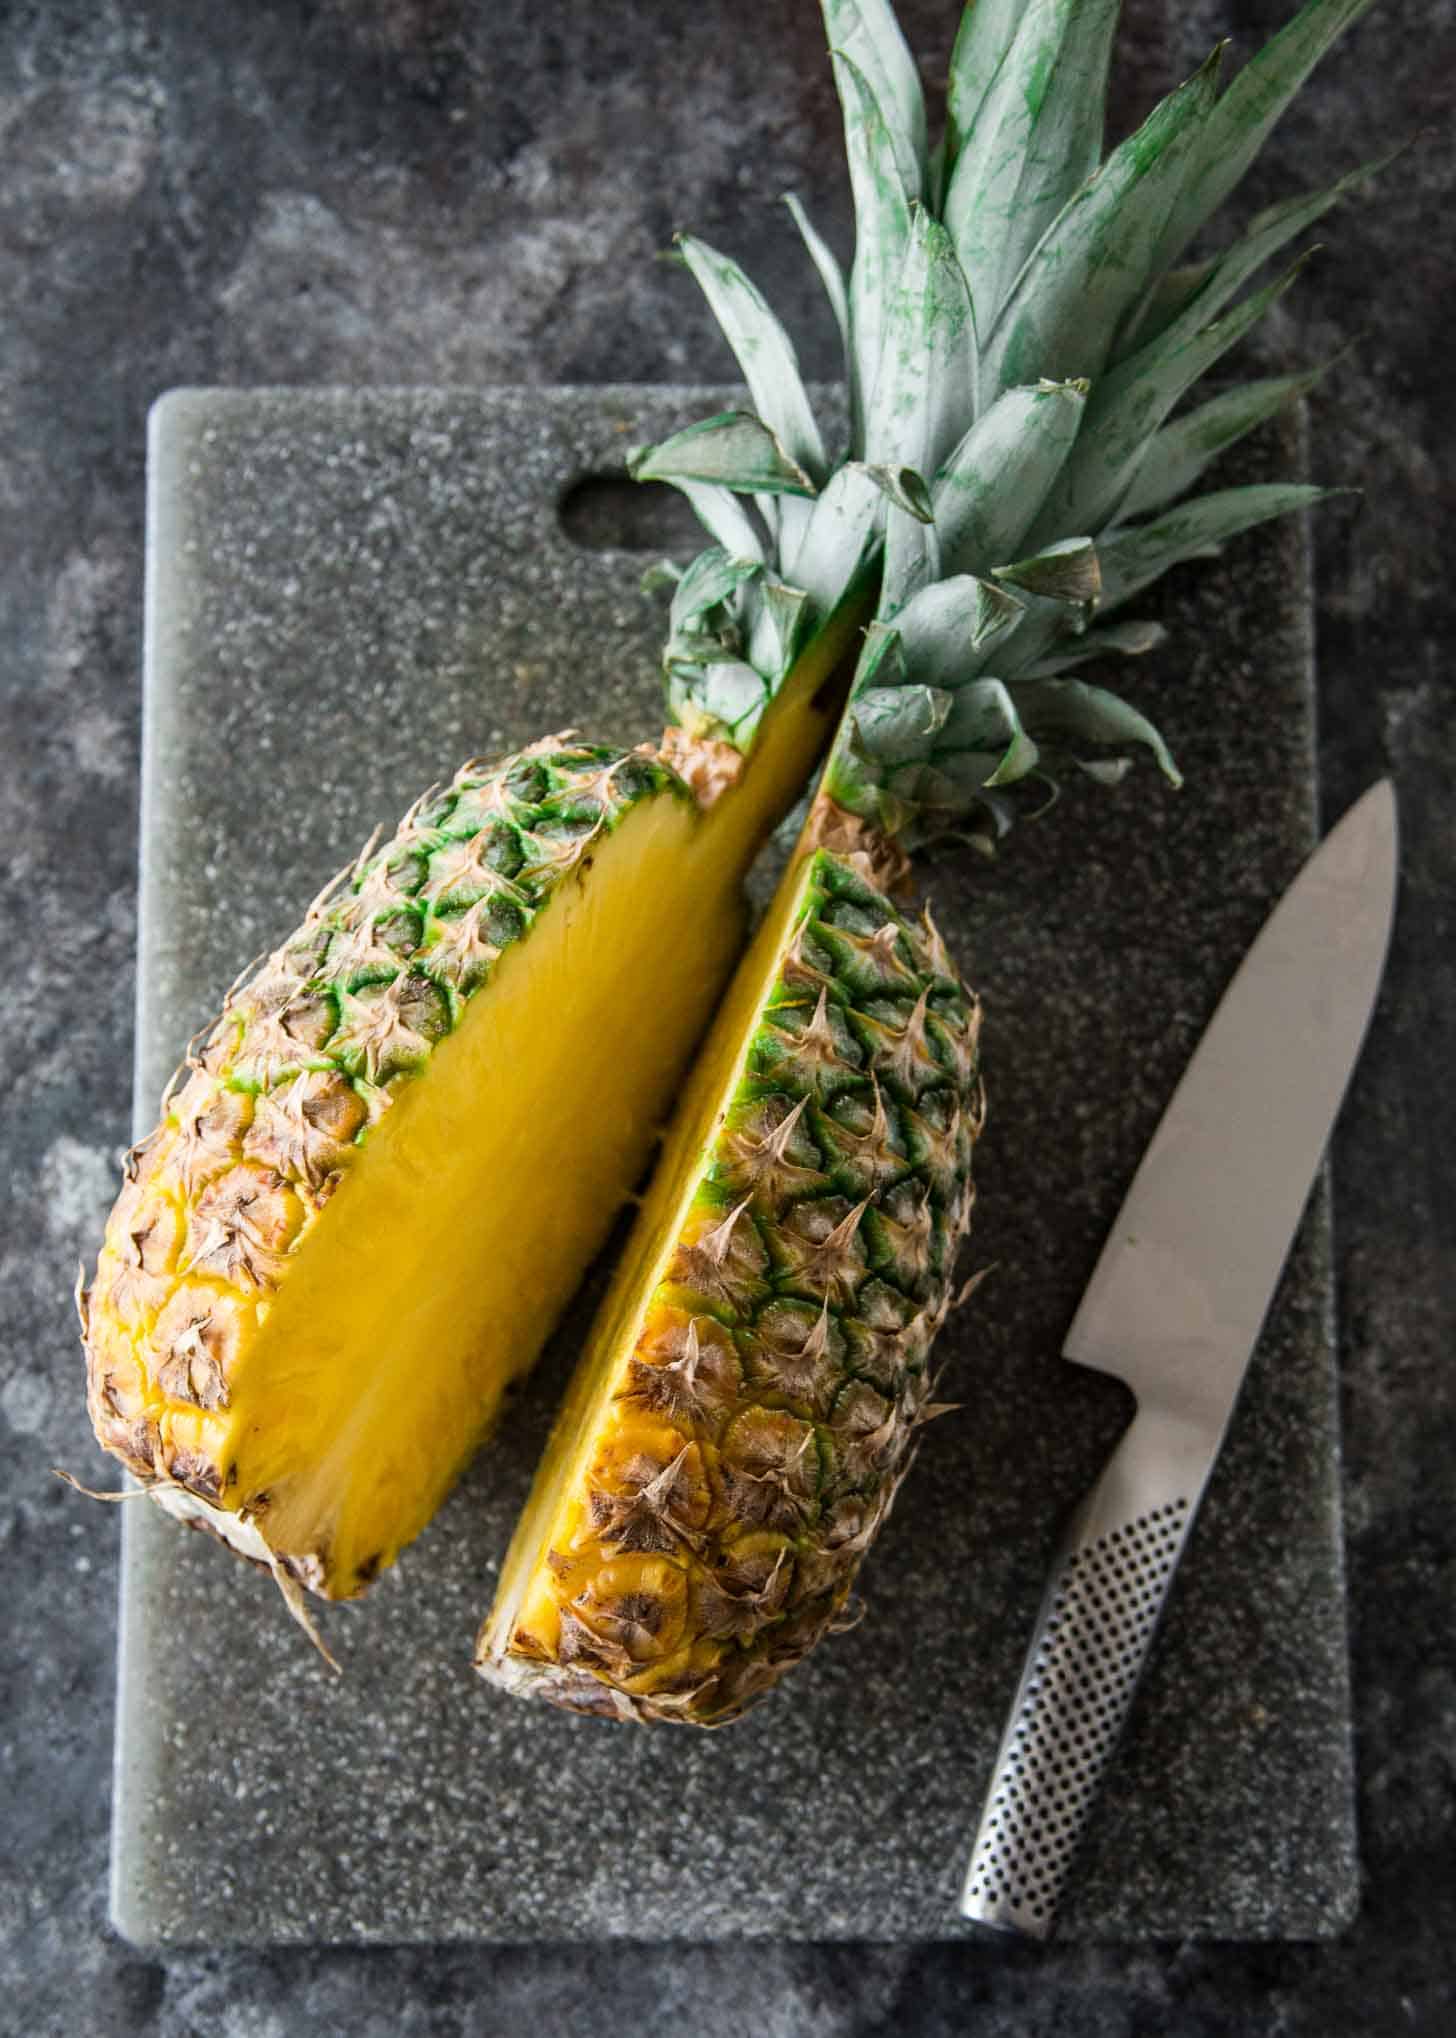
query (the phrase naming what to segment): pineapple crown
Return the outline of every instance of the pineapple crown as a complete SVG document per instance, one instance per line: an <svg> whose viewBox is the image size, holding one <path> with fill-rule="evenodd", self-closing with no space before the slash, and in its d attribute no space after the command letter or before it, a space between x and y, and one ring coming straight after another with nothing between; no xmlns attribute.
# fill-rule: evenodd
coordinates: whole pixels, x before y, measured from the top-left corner
<svg viewBox="0 0 1456 2038"><path fill-rule="evenodd" d="M688 234L677 243L740 364L754 407L712 417L629 457L632 474L681 488L713 541L673 582L664 666L670 715L691 734L751 751L763 714L812 638L848 600L877 598L823 786L837 805L910 844L951 832L989 847L1014 818L1013 786L1071 768L1116 783L1141 745L1176 785L1174 758L1152 722L1119 694L1068 674L1083 662L1153 649L1163 629L1118 613L1170 567L1326 492L1276 483L1191 493L1214 457L1312 384L1314 373L1251 381L1171 417L1178 403L1284 292L1299 267L1250 292L1255 274L1377 164L1267 210L1223 253L1188 264L1184 252L1244 174L1314 63L1373 0L1313 0L1220 92L1220 50L1104 160L1103 110L1119 0L972 0L951 56L945 136L929 150L920 80L888 0L821 0L843 114L857 236L848 279L794 197L787 201L823 284L842 339L849 401L849 448L832 462L786 331L739 265Z"/></svg>

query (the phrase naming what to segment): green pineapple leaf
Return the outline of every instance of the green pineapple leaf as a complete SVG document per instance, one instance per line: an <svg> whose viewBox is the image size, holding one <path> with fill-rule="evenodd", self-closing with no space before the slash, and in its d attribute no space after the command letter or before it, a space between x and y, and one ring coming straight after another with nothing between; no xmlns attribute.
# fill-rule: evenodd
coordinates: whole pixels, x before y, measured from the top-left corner
<svg viewBox="0 0 1456 2038"><path fill-rule="evenodd" d="M942 175L947 191L963 153L974 135L977 119L991 85L1008 54L1026 12L1026 0L973 0L964 7L951 58L947 86L947 120Z"/></svg>
<svg viewBox="0 0 1456 2038"><path fill-rule="evenodd" d="M810 600L805 590L789 586L777 580L765 578L753 587L750 607L748 648L749 662L766 677L776 681L788 670L803 638Z"/></svg>
<svg viewBox="0 0 1456 2038"><path fill-rule="evenodd" d="M1079 608L1090 608L1100 598L1101 578L1096 547L1090 537L1083 536L1057 540L1022 561L992 568L996 579L1040 599Z"/></svg>
<svg viewBox="0 0 1456 2038"><path fill-rule="evenodd" d="M819 609L827 613L867 566L879 543L885 498L880 478L860 463L849 463L837 470L813 505L794 546L785 550L784 571L789 584L804 588Z"/></svg>
<svg viewBox="0 0 1456 2038"><path fill-rule="evenodd" d="M796 353L784 328L740 266L692 235L682 233L675 238L687 266L698 283L743 372L758 417L774 435L789 459L816 484L822 481L828 468L819 429L801 379Z"/></svg>
<svg viewBox="0 0 1456 2038"><path fill-rule="evenodd" d="M1106 80L1120 0L1030 0L1011 46L982 99L974 121L974 147L960 152L945 195L944 216L982 320L988 327L1040 236L1097 168L1101 158Z"/></svg>
<svg viewBox="0 0 1456 2038"><path fill-rule="evenodd" d="M865 413L865 462L894 471L908 468L919 474L932 474L956 444L960 420L975 409L977 366L976 322L969 291L949 234L923 207L914 207L905 258L886 305L879 363Z"/></svg>
<svg viewBox="0 0 1456 2038"><path fill-rule="evenodd" d="M1185 338L1210 323L1265 262L1393 159L1387 154L1355 169L1330 186L1277 203L1258 215L1242 237L1219 257L1166 276L1126 326L1115 349L1116 373L1126 369L1130 375L1158 341L1177 331Z"/></svg>
<svg viewBox="0 0 1456 2038"><path fill-rule="evenodd" d="M739 498L727 487L675 478L670 482L688 501L699 521L716 543L733 556L767 558L764 537Z"/></svg>
<svg viewBox="0 0 1456 2038"><path fill-rule="evenodd" d="M1152 522L1119 530L1100 540L1099 552L1103 584L1102 608L1108 611L1149 585L1174 566L1193 557L1213 555L1226 540L1275 517L1298 512L1330 496L1348 492L1306 484L1265 483L1213 492L1166 512Z"/></svg>
<svg viewBox="0 0 1456 2038"><path fill-rule="evenodd" d="M1159 105L1066 205L1027 260L985 345L983 393L1043 378L1093 377L1103 372L1117 326L1145 290L1154 271L1150 255L1158 224L1177 198L1195 142L1215 104L1218 50L1196 75Z"/></svg>
<svg viewBox="0 0 1456 2038"><path fill-rule="evenodd" d="M817 492L812 478L786 451L776 435L755 414L731 410L695 424L652 447L636 448L627 457L628 471L636 481L709 482L740 493L814 497Z"/></svg>
<svg viewBox="0 0 1456 2038"><path fill-rule="evenodd" d="M1142 656L1158 648L1168 640L1168 631L1162 624L1152 621L1127 620L1082 633L1076 640L1076 650L1064 649L1048 660L1032 662L1020 675L1028 679L1052 677L1070 668L1111 656Z"/></svg>
<svg viewBox="0 0 1456 2038"><path fill-rule="evenodd" d="M913 199L925 195L927 168L927 136L925 107L919 75L889 0L820 0L829 48L844 55L864 77L882 110L895 148L902 186Z"/></svg>
<svg viewBox="0 0 1456 2038"><path fill-rule="evenodd" d="M842 108L856 228L855 250L849 288L851 451L858 457L864 450L865 405L879 365L886 311L900 274L911 234L911 208L917 194L902 176L889 127L871 86L852 61L836 53L833 58L836 83Z"/></svg>
<svg viewBox="0 0 1456 2038"><path fill-rule="evenodd" d="M1189 493L1207 468L1224 451L1313 388L1325 371L1320 370L1254 381L1217 396L1155 433L1147 446L1119 514L1129 521L1159 510Z"/></svg>
<svg viewBox="0 0 1456 2038"><path fill-rule="evenodd" d="M1197 141L1188 177L1173 204L1170 217L1156 248L1155 267L1168 267L1233 191L1260 151L1265 140L1312 69L1339 35L1369 9L1374 0L1309 0L1296 17L1247 63L1222 97Z"/></svg>
<svg viewBox="0 0 1456 2038"><path fill-rule="evenodd" d="M919 591L894 619L908 667L930 686L946 687L961 681L974 673L980 660L1024 619L1025 605L993 583L968 575L947 578Z"/></svg>
<svg viewBox="0 0 1456 2038"><path fill-rule="evenodd" d="M1134 743L1150 749L1169 784L1180 787L1183 779L1161 734L1145 716L1116 694L1079 680L1053 678L1011 682L1011 691L1023 724L1040 744L1077 756L1077 747L1083 743L1106 744Z"/></svg>
<svg viewBox="0 0 1456 2038"><path fill-rule="evenodd" d="M794 193L786 193L783 200L791 215L820 278L840 337L846 376L850 374L851 354L849 303L846 282L838 259L811 222L803 205Z"/></svg>
<svg viewBox="0 0 1456 2038"><path fill-rule="evenodd" d="M693 629L701 618L728 601L742 583L762 572L762 563L754 559L735 559L719 547L706 549L695 558L681 576L673 596L670 611L670 625L674 635Z"/></svg>
<svg viewBox="0 0 1456 2038"><path fill-rule="evenodd" d="M1154 434L1184 394L1263 317L1292 284L1303 262L1199 331L1189 334L1182 319L1120 370L1114 370L1095 388L1077 445L1037 522L1034 538L1048 540L1058 531L1102 528L1116 516L1131 515L1122 505Z"/></svg>
<svg viewBox="0 0 1456 2038"><path fill-rule="evenodd" d="M694 735L735 743L739 748L749 748L771 694L761 674L745 660L726 656L704 663L696 657L683 665L669 659L666 666L667 694L673 720Z"/></svg>
<svg viewBox="0 0 1456 2038"><path fill-rule="evenodd" d="M1024 540L1078 437L1089 385L1079 382L1041 384L1007 390L972 425L933 480L932 497L944 572L988 574L996 562L1013 555Z"/></svg>

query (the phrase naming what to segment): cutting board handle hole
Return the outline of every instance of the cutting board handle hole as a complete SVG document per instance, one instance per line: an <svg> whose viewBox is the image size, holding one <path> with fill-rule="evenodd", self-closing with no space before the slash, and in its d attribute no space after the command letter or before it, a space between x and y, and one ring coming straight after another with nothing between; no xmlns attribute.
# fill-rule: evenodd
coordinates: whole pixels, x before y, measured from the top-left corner
<svg viewBox="0 0 1456 2038"><path fill-rule="evenodd" d="M602 473L583 476L567 487L558 503L558 520L565 535L575 546L594 551L621 551L674 556L684 561L702 548L706 536L683 495L662 483L636 483L620 474Z"/></svg>

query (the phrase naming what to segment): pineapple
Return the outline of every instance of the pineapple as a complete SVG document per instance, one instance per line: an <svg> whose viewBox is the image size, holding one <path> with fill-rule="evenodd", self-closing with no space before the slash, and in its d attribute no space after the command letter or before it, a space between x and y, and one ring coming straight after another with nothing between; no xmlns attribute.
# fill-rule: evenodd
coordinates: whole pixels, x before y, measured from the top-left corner
<svg viewBox="0 0 1456 2038"><path fill-rule="evenodd" d="M983 1117L976 1052L980 1009L958 979L930 918L909 920L876 887L866 854L815 850L800 860L767 919L715 1030L521 1522L477 1660L505 1687L608 1716L717 1722L733 1717L841 1617L848 1586L908 1464L910 1436L931 1414L929 1348L952 1303L954 1257L972 1207L971 1151Z"/></svg>
<svg viewBox="0 0 1456 2038"><path fill-rule="evenodd" d="M1262 264L1336 201L1348 184L1274 207L1218 257L1175 267L1321 52L1369 0L1313 0L1222 95L1216 57L1102 162L1102 98L1117 10L1113 0L974 0L951 58L947 137L932 156L915 69L885 0L823 0L843 111L856 214L855 260L848 281L796 208L845 337L851 452L826 478L820 437L781 328L737 266L689 238L681 245L740 359L754 403L635 456L635 471L684 484L716 542L678 581L666 676L677 720L729 750L736 732L712 718L724 660L761 641L769 619L821 615L873 566L876 595L842 718L795 854L698 1064L514 1537L475 1660L492 1683L589 1714L714 1726L735 1718L847 1615L853 1581L932 1413L931 1345L955 1298L955 1260L972 1213L972 1150L985 1114L977 1054L978 1010L933 927L897 904L913 849L957 838L991 849L1030 790L1041 801L1069 771L1115 783L1141 748L1178 783L1167 742L1142 710L1076 668L1157 644L1161 631L1120 611L1167 568L1319 495L1277 484L1186 497L1216 453L1307 386L1308 377L1257 381L1166 421L1180 399L1273 302L1290 279L1241 294Z"/></svg>
<svg viewBox="0 0 1456 2038"><path fill-rule="evenodd" d="M157 1128L132 1151L91 1284L78 1292L94 1432L164 1509L269 1568L304 1626L303 1587L329 1599L355 1597L428 1521L492 1419L507 1384L529 1366L640 1174L678 1078L742 944L741 874L824 743L828 710L816 701L843 637L836 625L808 645L747 774L736 751L732 801L713 749L672 730L657 754L550 737L503 761L472 760L318 897L295 934L240 982L168 1091Z"/></svg>

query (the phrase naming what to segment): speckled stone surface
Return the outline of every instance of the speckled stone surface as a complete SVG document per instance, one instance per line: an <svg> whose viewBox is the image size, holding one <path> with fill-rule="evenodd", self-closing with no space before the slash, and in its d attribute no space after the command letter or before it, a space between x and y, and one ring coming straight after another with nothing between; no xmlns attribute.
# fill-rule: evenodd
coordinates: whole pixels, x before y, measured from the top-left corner
<svg viewBox="0 0 1456 2038"><path fill-rule="evenodd" d="M365 1603L324 1617L348 1676L335 1684L289 1622L270 1584L141 1506L125 1519L112 1912L140 1942L608 1937L955 1937L955 1885L1061 1516L1093 1477L1126 1411L1121 1389L1058 1362L1058 1339L1141 1148L1228 973L1310 841L1313 803L1305 533L1296 523L1251 541L1170 597L1174 642L1134 683L1212 794L1183 801L1146 780L1076 857L1040 829L997 867L957 863L933 889L947 934L985 991L993 1126L984 1146L979 1254L999 1271L943 1340L944 1392L965 1404L931 1436L864 1579L870 1614L740 1726L709 1736L564 1718L476 1685L469 1646L585 1317L580 1309L437 1523ZM278 941L353 843L465 756L573 723L618 740L655 728L658 607L635 589L645 552L584 548L561 528L599 530L623 447L727 405L730 392L181 392L153 416L138 1038L138 1133L178 1053L247 956ZM1347 1923L1356 1889L1325 1212L1321 1200L1265 1340L1064 1924L1072 1935L1318 1936ZM1265 790L1237 766L1213 773L1228 734L1261 712L1279 753ZM1097 795L1071 794L1062 832L1086 824ZM1286 472L1296 451L1289 435L1262 457Z"/></svg>
<svg viewBox="0 0 1456 2038"><path fill-rule="evenodd" d="M1324 248L1243 359L1254 374L1340 357L1312 399L1313 472L1366 491L1315 515L1321 806L1326 823L1379 771L1394 773L1401 806L1404 893L1385 993L1333 1150L1334 1217L1361 1884L1358 1917L1335 1942L1235 1944L1177 1937L1129 1945L560 1943L136 1953L106 1923L119 1510L91 1507L49 1476L54 1463L105 1481L80 1405L70 1280L97 1235L130 1127L146 408L176 383L467 384L694 380L731 371L687 278L652 259L681 222L741 256L792 327L809 374L837 373L835 334L776 194L795 187L841 251L849 223L831 84L813 0L491 0L264 0L226 9L184 0L11 0L0 12L0 831L0 1552L0 2020L28 2037L486 2038L628 2031L791 2038L1447 2038L1456 2024L1456 1507L1456 1243L1456 1090L1449 1073L1456 994L1456 575L1456 419L1449 393L1456 19L1452 0L1381 0L1320 72L1234 203L1239 216L1409 140L1372 195L1322 225ZM1235 64L1286 18L1293 0L1125 0L1112 126L1117 132L1227 34ZM953 0L903 0L901 16L933 98L954 19ZM1258 726L1230 739L1252 761Z"/></svg>

